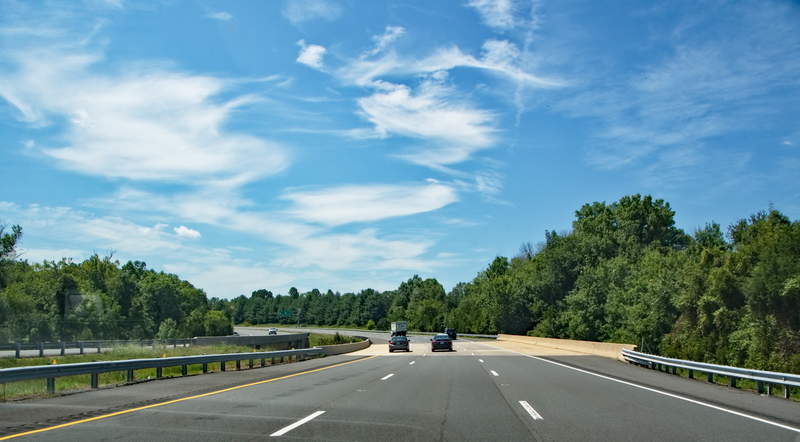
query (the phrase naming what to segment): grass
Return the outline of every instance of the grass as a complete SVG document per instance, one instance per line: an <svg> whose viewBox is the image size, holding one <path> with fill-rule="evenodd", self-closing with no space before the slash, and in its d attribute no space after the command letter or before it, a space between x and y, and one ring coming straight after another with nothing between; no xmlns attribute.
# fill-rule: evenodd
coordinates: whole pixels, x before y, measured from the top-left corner
<svg viewBox="0 0 800 442"><path fill-rule="evenodd" d="M772 396L784 397L785 389L788 388L790 393L789 398L794 401L800 401L800 389L794 387L790 387L777 384L772 384ZM757 382L752 380L738 378L736 384L736 388L750 391L757 392ZM714 384L725 385L730 385L730 379L726 376L713 374L712 377ZM706 381L707 377L706 373L694 370L694 379L701 381ZM688 369L681 368L677 368L676 375L689 378L689 373ZM764 387L765 395L767 390L767 384L765 383ZM671 367L669 372L671 374Z"/></svg>
<svg viewBox="0 0 800 442"><path fill-rule="evenodd" d="M249 346L217 345L208 347L162 348L149 349L136 346L117 347L113 351L101 354L59 356L40 358L0 358L0 368L6 368L53 364L51 363L65 364L87 362L186 356L208 354L248 353L253 351ZM0 402L24 398L39 397L47 397L46 379L2 384L0 391ZM90 388L91 375L79 375L55 378L56 395L67 392L83 390ZM99 373L98 385L103 386L127 384L127 371ZM156 368L138 370L134 371L134 381L141 381L156 378ZM166 378L183 376L181 366L162 368L162 377ZM202 364L187 365L187 375L202 373ZM208 364L208 372L220 371L220 363ZM236 370L236 361L230 361L225 364L226 370ZM254 359L254 366L260 366L261 359ZM243 360L241 365L246 367L248 363ZM266 360L268 366L272 361Z"/></svg>
<svg viewBox="0 0 800 442"><path fill-rule="evenodd" d="M341 335L338 332L333 335L311 333L309 336L309 340L312 347L330 345L334 345L361 342L361 339L349 336Z"/></svg>

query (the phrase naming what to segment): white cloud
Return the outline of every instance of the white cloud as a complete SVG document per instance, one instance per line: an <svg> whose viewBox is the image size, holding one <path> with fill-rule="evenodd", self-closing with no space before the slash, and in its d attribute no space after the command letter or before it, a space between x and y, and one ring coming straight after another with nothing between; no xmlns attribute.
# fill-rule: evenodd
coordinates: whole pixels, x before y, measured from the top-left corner
<svg viewBox="0 0 800 442"><path fill-rule="evenodd" d="M294 207L288 212L306 221L331 225L338 225L355 222L374 221L387 218L410 215L432 211L457 201L457 194L452 187L434 182L423 186L417 185L408 186L394 185L353 185L315 191L297 191L287 193L284 198L293 201Z"/></svg>
<svg viewBox="0 0 800 442"><path fill-rule="evenodd" d="M230 81L144 65L125 67L125 75L97 74L94 66L102 60L102 54L79 49L33 45L29 47L23 42L15 49L4 48L2 54L13 68L0 71L0 95L20 111L20 119L34 126L56 125L60 119L68 121L63 136L65 147L42 148L45 153L57 159L63 167L87 174L118 178L196 183L231 181L243 183L281 171L288 165L285 149L268 141L245 134L229 133L223 129L230 112L255 99L246 95L221 103L216 97L230 86Z"/></svg>
<svg viewBox="0 0 800 442"><path fill-rule="evenodd" d="M478 58L464 53L457 47L438 48L433 54L421 59L403 58L391 51L376 60L362 58L354 60L337 70L336 75L346 83L362 86L370 85L380 77L390 75L424 75L460 67L471 67L512 80L528 87L551 88L565 85L561 80L542 77L532 74L521 67L521 53L515 44L507 41L487 40L484 44L482 57Z"/></svg>
<svg viewBox="0 0 800 442"><path fill-rule="evenodd" d="M191 229L182 225L173 229L178 236L184 237L192 239L196 239L202 237L199 231Z"/></svg>
<svg viewBox="0 0 800 442"><path fill-rule="evenodd" d="M379 90L372 95L357 100L364 116L374 125L374 132L354 132L353 136L370 137L386 137L392 134L405 136L434 142L433 146L426 145L420 151L397 155L411 162L432 167L462 162L470 158L471 154L478 150L490 147L495 143L494 118L491 113L473 107L466 103L461 103L454 99L454 92L432 81L426 83L416 95L407 86L382 83L377 84Z"/></svg>
<svg viewBox="0 0 800 442"><path fill-rule="evenodd" d="M244 201L227 199L227 194L216 189L195 193L167 197L125 188L111 199L94 201L99 205L116 207L120 210L144 210L153 211L196 223L203 223L214 228L244 233L253 240L247 245L262 244L278 251L269 254L277 257L267 264L275 268L314 269L324 272L358 268L364 271L392 269L395 264L401 269L428 268L436 264L419 258L432 244L419 234L404 238L394 235L392 240L382 239L376 229L365 229L355 232L332 232L331 228L341 224L414 214L407 209L392 208L384 202L375 200L379 197L366 195L356 201L365 204L374 204L371 211L365 211L363 207L335 208L341 212L334 214L312 213L316 210L327 210L333 207L322 199L326 195L339 199L338 193L348 193L342 189L337 192L288 192L286 199L297 202L286 214L248 210ZM455 201L456 195L452 189L435 187L435 182L427 186L410 187L405 194L389 185L381 195L399 204L404 203L411 205L415 213L430 211ZM416 194L421 201L408 199Z"/></svg>
<svg viewBox="0 0 800 442"><path fill-rule="evenodd" d="M342 7L336 2L325 0L287 0L281 13L293 24L297 25L303 22L316 19L324 19L330 21L338 19L342 12Z"/></svg>
<svg viewBox="0 0 800 442"><path fill-rule="evenodd" d="M467 5L475 8L487 26L503 30L508 30L516 27L515 10L515 5L513 0L470 0Z"/></svg>
<svg viewBox="0 0 800 442"><path fill-rule="evenodd" d="M205 17L214 19L227 22L231 20L232 20L233 16L230 13L226 12L217 12L215 13L210 13L205 16Z"/></svg>
<svg viewBox="0 0 800 442"><path fill-rule="evenodd" d="M360 57L361 59L381 53L385 48L396 40L405 33L405 28L398 26L387 26L384 34L373 36L372 39L376 42L376 46L372 50L362 53Z"/></svg>
<svg viewBox="0 0 800 442"><path fill-rule="evenodd" d="M51 207L32 205L25 207L9 202L0 202L0 214L7 219L15 219L14 223L22 226L25 234L22 246L33 242L33 250L82 250L83 254L76 254L62 257L76 258L89 257L95 250L110 251L120 251L129 256L141 256L153 253L171 253L179 250L183 247L168 234L158 229L142 226L119 217L98 217L91 213L64 207ZM37 246L38 241L46 243L48 247Z"/></svg>
<svg viewBox="0 0 800 442"><path fill-rule="evenodd" d="M318 45L306 45L305 40L300 40L297 44L302 48L296 61L298 62L319 70L323 69L322 59L327 50L323 47Z"/></svg>

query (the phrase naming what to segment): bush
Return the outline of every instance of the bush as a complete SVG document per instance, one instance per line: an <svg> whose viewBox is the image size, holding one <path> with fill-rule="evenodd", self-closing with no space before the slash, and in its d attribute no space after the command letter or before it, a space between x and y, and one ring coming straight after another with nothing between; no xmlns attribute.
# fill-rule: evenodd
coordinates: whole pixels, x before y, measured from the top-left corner
<svg viewBox="0 0 800 442"><path fill-rule="evenodd" d="M226 316L224 312L216 310L211 310L206 313L204 323L205 332L206 336L225 336L233 334L233 326L231 320Z"/></svg>

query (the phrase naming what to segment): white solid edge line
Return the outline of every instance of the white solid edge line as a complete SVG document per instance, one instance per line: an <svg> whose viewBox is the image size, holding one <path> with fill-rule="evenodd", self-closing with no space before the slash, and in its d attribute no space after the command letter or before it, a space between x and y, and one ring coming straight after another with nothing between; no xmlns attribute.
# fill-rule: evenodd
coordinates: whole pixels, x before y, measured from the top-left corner
<svg viewBox="0 0 800 442"><path fill-rule="evenodd" d="M710 408L767 424L795 432L800 433L800 429L765 419L743 413L726 408L682 396L629 382L602 375L553 361L498 347L487 344L483 344L496 348L559 366L615 382L659 394L681 400Z"/></svg>
<svg viewBox="0 0 800 442"><path fill-rule="evenodd" d="M318 411L276 432L271 434L270 437L282 436L284 434L302 425L326 412L324 411Z"/></svg>
<svg viewBox="0 0 800 442"><path fill-rule="evenodd" d="M409 365L413 365L416 361L413 361L409 363Z"/></svg>
<svg viewBox="0 0 800 442"><path fill-rule="evenodd" d="M543 420L543 417L531 406L526 402L528 401L519 401L520 405L521 404L534 420Z"/></svg>
<svg viewBox="0 0 800 442"><path fill-rule="evenodd" d="M495 376L499 376L499 375L496 371L492 370L489 371Z"/></svg>
<svg viewBox="0 0 800 442"><path fill-rule="evenodd" d="M386 380L392 377L395 374L390 374L380 379L383 380L381 381Z"/></svg>

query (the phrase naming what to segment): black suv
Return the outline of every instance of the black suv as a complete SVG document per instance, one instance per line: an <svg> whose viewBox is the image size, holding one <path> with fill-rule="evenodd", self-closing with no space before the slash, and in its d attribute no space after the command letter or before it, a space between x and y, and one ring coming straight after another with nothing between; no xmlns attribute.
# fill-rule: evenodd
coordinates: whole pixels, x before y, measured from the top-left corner
<svg viewBox="0 0 800 442"><path fill-rule="evenodd" d="M456 340L457 338L457 334L455 329L453 328L448 328L443 332L446 334L450 337L451 340Z"/></svg>

